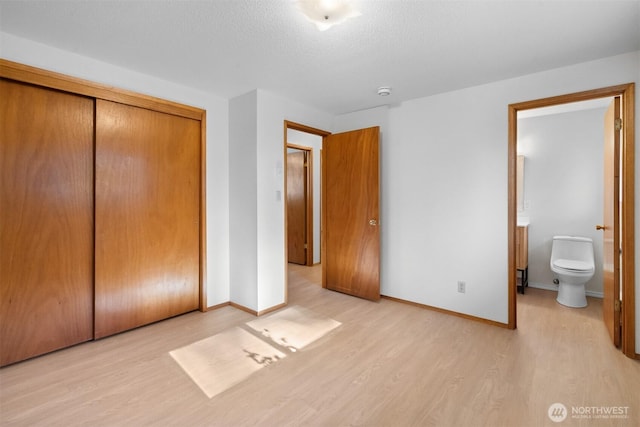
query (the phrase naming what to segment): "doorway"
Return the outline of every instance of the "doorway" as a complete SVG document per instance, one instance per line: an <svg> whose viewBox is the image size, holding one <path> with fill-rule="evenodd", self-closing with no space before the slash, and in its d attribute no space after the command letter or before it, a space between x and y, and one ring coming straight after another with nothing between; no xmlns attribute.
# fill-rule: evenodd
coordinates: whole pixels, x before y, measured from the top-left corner
<svg viewBox="0 0 640 427"><path fill-rule="evenodd" d="M634 84L629 84L513 104L509 106L508 161L509 178L508 219L509 258L508 262L509 274L509 328L517 328L516 311L517 274L516 265L516 237L517 215L517 126L518 112L528 110L608 97L620 96L622 100L622 114L624 121L621 134L620 157L620 195L621 199L619 229L614 231L621 237L620 245L622 252L620 259L621 272L620 284L622 307L620 315L621 331L621 350L629 357L635 357L635 309L634 250L634 143L635 139L634 118ZM603 305L603 311L608 310Z"/></svg>
<svg viewBox="0 0 640 427"><path fill-rule="evenodd" d="M332 133L290 121L284 121L284 143L285 177L289 176L288 156L290 152L305 152L307 159L307 185L308 191L304 201L308 215L305 222L305 229L307 236L307 249L304 262L301 267L321 264L320 237L321 220L320 209L321 180L320 175L320 156L323 138ZM289 204L288 197L285 197L285 259L288 271L290 258L289 249L289 222L288 218ZM289 182L288 177L285 181L285 195L289 195ZM288 279L285 279L285 295L288 295Z"/></svg>
<svg viewBox="0 0 640 427"><path fill-rule="evenodd" d="M602 298L603 268L603 232L594 227L603 221L604 184L603 179L603 152L604 118L606 110L613 98L600 99L520 111L518 115L518 158L517 219L518 231L522 236L521 250L527 249L527 255L520 257L518 269L524 270L527 286L557 292L559 287L553 282L555 278L549 266L552 237L558 235L582 236L592 239L595 262L598 267L586 286L587 296ZM526 287L519 286L519 291L526 293Z"/></svg>
<svg viewBox="0 0 640 427"><path fill-rule="evenodd" d="M313 184L313 148L288 143L286 160L287 168L286 182L287 182L286 201L287 241L288 263L310 266L313 265L314 245L313 221L314 217L313 204L314 199Z"/></svg>
<svg viewBox="0 0 640 427"><path fill-rule="evenodd" d="M320 238L322 265L322 287L328 289L376 301L380 298L379 268L380 258L379 203L380 196L379 177L379 130L377 126L334 134L285 121L285 150L290 147L289 132L296 131L319 136L322 157L321 166L321 214L322 230ZM285 259L289 260L289 227L285 216ZM285 212L289 211L287 204L289 199L285 197ZM288 178L285 182L285 190L288 195ZM286 150L285 159L289 157Z"/></svg>

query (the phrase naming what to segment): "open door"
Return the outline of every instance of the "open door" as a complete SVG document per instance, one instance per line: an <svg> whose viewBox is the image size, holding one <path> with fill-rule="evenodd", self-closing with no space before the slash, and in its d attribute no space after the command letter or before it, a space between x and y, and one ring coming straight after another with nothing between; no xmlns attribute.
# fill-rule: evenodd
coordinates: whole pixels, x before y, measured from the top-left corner
<svg viewBox="0 0 640 427"><path fill-rule="evenodd" d="M364 129L326 136L323 141L322 178L322 245L323 287L370 300L378 300L380 296L379 271L380 249L379 206L379 127Z"/></svg>
<svg viewBox="0 0 640 427"><path fill-rule="evenodd" d="M307 153L304 151L296 151L287 153L287 232L288 254L288 262L303 265L307 265L307 187L307 175L306 171L307 163Z"/></svg>
<svg viewBox="0 0 640 427"><path fill-rule="evenodd" d="M619 234L620 226L619 222L620 214L619 208L620 198L620 102L620 98L615 96L605 114L604 133L604 199L603 224L596 227L603 231L603 312L604 322L608 330L614 345L619 348L621 342L621 329L620 316L621 312L620 283L620 238Z"/></svg>

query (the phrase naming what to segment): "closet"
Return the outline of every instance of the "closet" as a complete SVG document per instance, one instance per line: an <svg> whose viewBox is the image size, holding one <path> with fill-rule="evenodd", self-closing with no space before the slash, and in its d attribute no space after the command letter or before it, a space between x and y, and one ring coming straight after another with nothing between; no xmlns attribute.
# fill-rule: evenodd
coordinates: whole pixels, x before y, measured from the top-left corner
<svg viewBox="0 0 640 427"><path fill-rule="evenodd" d="M202 290L204 236L203 211L203 134L205 114L202 110L112 88L6 61L0 59L0 366L94 339L100 338L177 315L206 307Z"/></svg>

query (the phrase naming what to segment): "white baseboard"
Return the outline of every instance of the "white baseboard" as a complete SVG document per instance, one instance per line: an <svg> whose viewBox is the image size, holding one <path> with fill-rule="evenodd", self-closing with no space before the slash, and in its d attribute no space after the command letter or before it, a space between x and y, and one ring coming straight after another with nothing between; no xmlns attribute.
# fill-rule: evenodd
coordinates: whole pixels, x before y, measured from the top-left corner
<svg viewBox="0 0 640 427"><path fill-rule="evenodd" d="M591 297L603 299L603 292L599 292L595 291L586 290L586 295Z"/></svg>
<svg viewBox="0 0 640 427"><path fill-rule="evenodd" d="M548 284L532 282L531 283L530 281L528 286L534 288L547 290L552 291L556 291L556 293L558 289L558 285L552 284Z"/></svg>
<svg viewBox="0 0 640 427"><path fill-rule="evenodd" d="M533 282L529 282L529 287L553 291L557 291L558 289L558 285L552 284L539 283ZM586 295L591 297L603 299L603 292L601 292L586 290Z"/></svg>

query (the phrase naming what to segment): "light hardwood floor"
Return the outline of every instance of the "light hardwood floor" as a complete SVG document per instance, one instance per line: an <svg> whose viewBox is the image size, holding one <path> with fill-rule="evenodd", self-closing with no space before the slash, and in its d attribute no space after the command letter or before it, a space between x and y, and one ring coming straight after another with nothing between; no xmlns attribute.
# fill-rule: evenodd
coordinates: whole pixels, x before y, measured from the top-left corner
<svg viewBox="0 0 640 427"><path fill-rule="evenodd" d="M640 424L640 361L628 359L610 344L601 317L600 300L590 299L588 309L569 309L556 304L553 292L527 288L527 294L518 296L518 330L513 331L388 300L374 303L320 288L320 268L291 266L289 274L289 301L341 322L341 327L302 350L254 374L248 380L209 400L170 357L167 352L256 318L231 306L205 313L195 312L105 339L84 344L0 369L0 419L2 425L91 426L229 426L252 425L268 426L303 425L333 426L352 425L375 426L636 426ZM628 407L626 419L571 418L572 408ZM570 414L564 422L555 424L546 415L550 404L563 402Z"/></svg>

